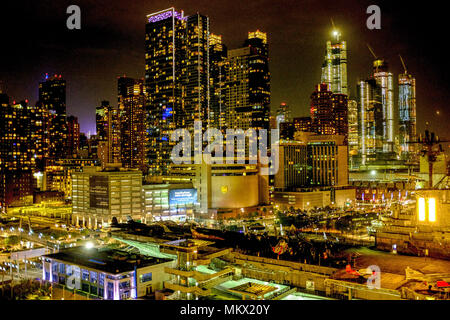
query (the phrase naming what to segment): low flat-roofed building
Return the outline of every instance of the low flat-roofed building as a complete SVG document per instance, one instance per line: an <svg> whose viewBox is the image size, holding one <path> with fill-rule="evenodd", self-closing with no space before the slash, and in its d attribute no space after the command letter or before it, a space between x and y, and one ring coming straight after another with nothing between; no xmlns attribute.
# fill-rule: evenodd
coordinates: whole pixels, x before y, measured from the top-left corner
<svg viewBox="0 0 450 320"><path fill-rule="evenodd" d="M315 208L321 208L329 206L332 207L344 207L351 204L355 200L356 192L356 188L325 188L314 190L300 189L297 191L274 191L272 194L272 203L282 209L288 209L292 207L296 209L307 210Z"/></svg>
<svg viewBox="0 0 450 320"><path fill-rule="evenodd" d="M78 292L94 299L116 300L135 299L145 296L163 288L163 282L170 278L164 272L164 268L174 266L175 261L170 259L156 258L115 249L99 248L76 247L74 248L66 249L56 253L43 256L43 280L51 282L55 287L68 291L74 294Z"/></svg>
<svg viewBox="0 0 450 320"><path fill-rule="evenodd" d="M142 201L142 172L135 170L125 170L121 168L115 168L100 170L100 167L85 167L83 172L77 172L72 174L72 196L73 212L72 219L74 224L94 229L96 229L107 223L110 223L114 216L119 222L126 221L128 216L139 221L143 218Z"/></svg>
<svg viewBox="0 0 450 320"><path fill-rule="evenodd" d="M343 207L355 200L356 192L354 187L349 187L348 156L347 146L344 142L345 137L341 135L321 135L299 131L294 134L294 140L282 141L279 146L279 169L274 178L274 189L271 195L271 203L281 208L287 209L291 207L304 210L329 206Z"/></svg>

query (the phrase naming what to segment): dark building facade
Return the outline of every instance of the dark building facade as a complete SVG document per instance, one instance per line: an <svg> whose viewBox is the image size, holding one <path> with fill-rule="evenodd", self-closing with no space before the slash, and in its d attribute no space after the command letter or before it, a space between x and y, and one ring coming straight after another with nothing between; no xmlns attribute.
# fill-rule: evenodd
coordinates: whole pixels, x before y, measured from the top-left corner
<svg viewBox="0 0 450 320"><path fill-rule="evenodd" d="M335 94L329 90L327 83L321 83L316 86L316 90L311 94L311 131L318 134L325 135L343 135L345 138L344 143L347 144L348 138L348 119L347 115L348 103L347 95L343 94Z"/></svg>

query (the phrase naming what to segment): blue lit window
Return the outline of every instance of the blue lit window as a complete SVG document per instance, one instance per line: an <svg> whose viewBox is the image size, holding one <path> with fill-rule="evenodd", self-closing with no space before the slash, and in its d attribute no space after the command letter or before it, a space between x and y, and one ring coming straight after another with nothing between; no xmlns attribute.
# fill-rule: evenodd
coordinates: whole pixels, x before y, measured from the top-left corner
<svg viewBox="0 0 450 320"><path fill-rule="evenodd" d="M140 283L144 283L147 282L152 281L152 273L149 273L145 274L141 274L140 277Z"/></svg>
<svg viewBox="0 0 450 320"><path fill-rule="evenodd" d="M84 269L82 269L82 280L85 281L89 281L89 271Z"/></svg>
<svg viewBox="0 0 450 320"><path fill-rule="evenodd" d="M122 290L129 289L130 287L130 281L123 281L125 282L120 282L119 284L119 288Z"/></svg>
<svg viewBox="0 0 450 320"><path fill-rule="evenodd" d="M103 287L104 286L104 282L105 276L103 273L100 273L99 276L99 286Z"/></svg>
<svg viewBox="0 0 450 320"><path fill-rule="evenodd" d="M114 284L110 282L108 282L107 285L107 299L111 300L114 299Z"/></svg>
<svg viewBox="0 0 450 320"><path fill-rule="evenodd" d="M93 283L97 283L97 272L95 272L91 271L90 274L90 281Z"/></svg>

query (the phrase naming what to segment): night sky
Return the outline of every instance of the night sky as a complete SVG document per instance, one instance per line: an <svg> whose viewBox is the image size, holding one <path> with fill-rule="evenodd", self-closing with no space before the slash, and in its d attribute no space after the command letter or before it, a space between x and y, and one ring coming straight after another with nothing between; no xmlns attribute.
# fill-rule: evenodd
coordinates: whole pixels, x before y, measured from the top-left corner
<svg viewBox="0 0 450 320"><path fill-rule="evenodd" d="M448 102L450 91L448 56L445 44L448 40L448 20L444 8L425 6L423 2L401 1L373 1L233 0L149 1L63 0L1 1L0 18L1 47L0 78L10 96L17 100L28 99L34 104L38 96L38 83L43 80L45 73L62 75L67 81L67 112L79 117L81 131L95 133L95 107L106 99L117 105L117 77L121 75L142 78L144 74L144 40L146 15L172 6L188 15L198 12L210 16L210 32L222 35L224 43L231 49L241 46L249 31L260 30L268 33L270 56L272 111L283 101L291 106L294 116L309 115L309 98L315 84L319 82L326 42L331 36L331 17L348 45L348 83L351 95L355 94L356 80L366 78L370 73L373 58L367 48L366 43L370 44L377 55L388 59L396 83L399 72L403 71L398 55L400 53L406 61L408 71L417 78L417 95L418 132L425 130L426 121L437 134L450 138L450 127L447 122L450 117ZM67 30L66 25L66 8L72 4L80 5L82 16L82 30ZM366 25L366 8L373 3L379 5L382 13L381 30L367 30Z"/></svg>

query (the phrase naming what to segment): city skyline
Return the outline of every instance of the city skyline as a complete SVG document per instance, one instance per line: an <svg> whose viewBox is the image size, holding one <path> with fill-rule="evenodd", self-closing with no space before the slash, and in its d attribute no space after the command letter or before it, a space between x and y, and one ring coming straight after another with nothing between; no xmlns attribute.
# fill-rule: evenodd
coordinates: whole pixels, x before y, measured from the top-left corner
<svg viewBox="0 0 450 320"><path fill-rule="evenodd" d="M446 52L431 35L443 30L444 16L440 10L419 7L405 1L332 0L254 0L247 2L195 1L145 1L67 0L17 0L1 8L0 29L5 32L0 71L0 300L91 300L194 301L179 309L165 310L181 316L256 315L280 315L268 307L289 299L299 306L305 300L450 300L450 129L445 123L450 114L447 103L450 84L446 72ZM231 301L219 310L211 305L221 301Z"/></svg>
<svg viewBox="0 0 450 320"><path fill-rule="evenodd" d="M355 95L357 80L366 78L371 72L372 57L366 46L368 42L379 55L388 61L395 78L403 71L398 55L402 54L409 71L417 78L417 104L418 134L424 130L426 121L431 122L434 130L438 135L448 135L448 129L437 119L445 117L447 111L444 104L446 82L443 78L443 71L437 68L437 59L425 59L436 57L439 53L427 52L420 54L419 44L415 49L414 43L430 41L418 38L408 42L401 22L405 19L394 6L381 2L382 30L368 30L364 24L368 16L365 12L366 5L342 3L322 7L314 4L299 4L287 1L284 7L272 5L272 14L265 9L262 0L246 5L240 4L239 12L234 14L238 22L236 27L225 22L232 8L223 5L219 8L202 2L196 3L195 7L176 1L170 4L162 2L156 3L150 7L138 2L131 4L119 22L108 23L117 13L113 12L108 16L97 16L104 22L93 21L93 16L100 13L101 5L91 5L86 1L81 1L79 5L82 11L82 30L69 32L65 27L65 5L64 1L43 14L31 17L27 24L46 18L46 23L37 27L39 36L28 45L38 45L33 57L26 49L12 57L10 52L8 61L22 59L22 64L14 73L14 62L2 67L0 77L6 87L6 92L16 100L29 99L32 105L37 99L37 86L47 72L61 74L67 80L67 113L78 116L82 132L94 134L95 130L95 108L103 100L116 101L115 85L117 77L124 75L137 78L143 78L145 15L172 6L188 15L199 13L208 16L211 22L210 32L222 36L222 41L231 49L239 47L243 37L249 31L258 29L267 33L270 50L271 80L271 106L272 112L284 101L292 108L293 116L306 116L309 110L309 96L314 86L320 82L320 69L325 51L325 44L332 36L331 17L348 45L348 86L351 97ZM69 63L74 57L87 72L76 72ZM7 37L8 43L15 44L21 37L21 30ZM55 30L53 38L49 36L46 29L61 24L61 31ZM310 9L318 9L316 21L312 22L308 16ZM25 10L30 13L33 8L39 13L44 9L33 4ZM112 62L111 66L101 66L96 63L103 59ZM400 31L395 35L389 35L389 29L394 26ZM302 55L303 59L286 59L290 55ZM119 10L123 4L114 3L111 8ZM248 10L259 13L249 19ZM66 41L73 43L61 53ZM31 70L22 70L32 63ZM435 111L425 115L426 109ZM431 84L436 82L440 84L435 88ZM52 55L58 55L57 59L51 60ZM132 22L126 26L122 20ZM361 13L351 15L352 10ZM397 93L397 83L393 90Z"/></svg>

